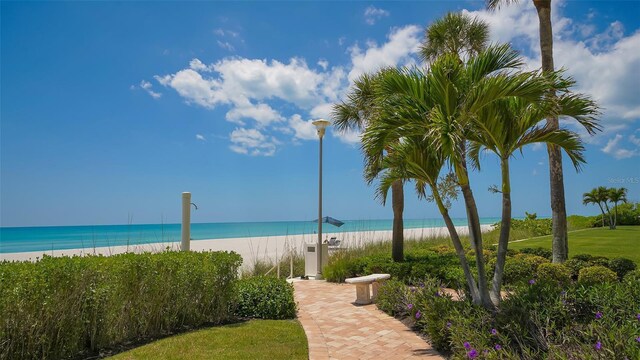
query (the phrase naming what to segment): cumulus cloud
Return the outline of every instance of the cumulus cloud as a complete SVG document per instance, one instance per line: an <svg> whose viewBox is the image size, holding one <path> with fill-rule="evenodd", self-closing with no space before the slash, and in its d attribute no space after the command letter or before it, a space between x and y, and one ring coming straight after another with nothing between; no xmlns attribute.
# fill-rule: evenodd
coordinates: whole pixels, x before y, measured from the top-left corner
<svg viewBox="0 0 640 360"><path fill-rule="evenodd" d="M188 67L169 74L155 76L156 81L163 86L174 89L187 103L212 109L222 106L228 106L225 119L240 126L231 133L231 150L248 155L273 155L279 143L275 136L291 135L293 141L317 139L316 131L309 119L325 118L330 120L332 104L338 102L348 89L351 80L363 73L388 66L397 66L411 63L420 43L421 29L417 26L409 25L404 27L392 29L383 44L367 41L362 49L356 44L349 49L350 64L343 66L331 66L326 59L320 59L315 67L309 67L305 59L296 57L283 61L272 59L252 59L237 57L224 58L212 63L206 63L196 58L191 60ZM360 134L356 133L332 134L349 145L360 141ZM217 29L213 32L221 39L235 37L228 30ZM257 142L265 146L254 146ZM301 114L307 117L306 121Z"/></svg>
<svg viewBox="0 0 640 360"><path fill-rule="evenodd" d="M299 114L295 114L290 118L289 123L289 128L293 129L294 135L296 139L307 140L314 140L318 139L317 131L311 120L303 120Z"/></svg>
<svg viewBox="0 0 640 360"><path fill-rule="evenodd" d="M283 121L283 119L281 115L267 104L261 103L255 105L248 102L246 104L234 107L226 115L226 119L232 122L244 125L243 119L254 119L259 127L263 127L268 125L273 122Z"/></svg>
<svg viewBox="0 0 640 360"><path fill-rule="evenodd" d="M607 143L601 150L605 153L613 156L617 159L623 159L632 157L640 155L640 151L636 148L637 149L633 149L623 148L622 145L623 135L619 134L616 134L615 137L611 138Z"/></svg>
<svg viewBox="0 0 640 360"><path fill-rule="evenodd" d="M231 150L237 153L255 156L274 156L278 142L275 138L267 136L256 129L236 128L230 135L230 139L232 143L230 147Z"/></svg>
<svg viewBox="0 0 640 360"><path fill-rule="evenodd" d="M402 65L410 60L410 55L417 53L421 40L420 36L422 31L420 27L414 25L411 25L400 28L393 29L389 36L387 42L379 46L373 42L369 42L365 51L356 45L350 48L352 67L348 75L348 78L351 82L363 73L376 71L384 67Z"/></svg>
<svg viewBox="0 0 640 360"><path fill-rule="evenodd" d="M640 97L636 96L636 89L640 79L636 72L640 65L640 30L625 36L622 24L614 20L602 33L597 33L591 22L596 15L581 20L586 22L576 23L562 14L562 2L553 2L554 60L556 69L564 68L577 82L575 90L592 96L602 108L601 118L605 131L594 138L582 136L589 143L601 144L613 134L625 129L640 119ZM515 47L524 49L528 66L531 70L540 67L540 57L538 23L536 12L531 1L504 6L500 11L464 11L471 15L476 16L489 23L492 42L511 42ZM602 149L609 149L607 153L618 158L634 156L637 151L627 151L623 148L616 147L619 143L615 136ZM586 35L590 38L582 40Z"/></svg>
<svg viewBox="0 0 640 360"><path fill-rule="evenodd" d="M204 135L200 134L196 134L195 137L197 140L202 141L206 141L206 139Z"/></svg>
<svg viewBox="0 0 640 360"><path fill-rule="evenodd" d="M139 85L139 87L148 93L151 97L155 99L159 99L162 95L161 93L157 92L156 92L152 89L153 85L149 82L145 80L142 80Z"/></svg>
<svg viewBox="0 0 640 360"><path fill-rule="evenodd" d="M370 25L375 25L376 21L384 17L388 17L390 14L390 12L386 10L372 6L370 6L365 9L364 14L364 18L366 23Z"/></svg>

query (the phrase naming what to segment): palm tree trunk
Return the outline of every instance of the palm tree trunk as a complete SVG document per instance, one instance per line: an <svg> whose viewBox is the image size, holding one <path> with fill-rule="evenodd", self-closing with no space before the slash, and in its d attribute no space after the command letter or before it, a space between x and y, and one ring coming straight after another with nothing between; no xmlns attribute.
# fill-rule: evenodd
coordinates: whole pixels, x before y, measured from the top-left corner
<svg viewBox="0 0 640 360"><path fill-rule="evenodd" d="M608 206L607 202L605 200L604 204L609 218L609 226L610 230L613 230L614 228L613 224L613 220L611 212L609 207ZM603 217L604 219L604 215L603 213Z"/></svg>
<svg viewBox="0 0 640 360"><path fill-rule="evenodd" d="M470 292L473 303L477 305L482 305L482 304L477 285L469 266L464 249L456 228L444 204L436 186L431 186L433 197L440 211L449 233L453 244L460 261Z"/></svg>
<svg viewBox="0 0 640 360"><path fill-rule="evenodd" d="M404 260L403 251L403 215L404 203L403 184L402 180L398 180L392 183L392 205L394 217L393 220L392 243L392 258L394 262L401 262Z"/></svg>
<svg viewBox="0 0 640 360"><path fill-rule="evenodd" d="M511 219L511 207L510 184L510 179L508 158L503 158L501 161L502 191L502 213L500 235L498 245L496 266L493 279L491 295L493 303L497 306L499 305L501 298L501 288L505 265L510 231Z"/></svg>
<svg viewBox="0 0 640 360"><path fill-rule="evenodd" d="M553 263L561 263L568 259L568 239L563 174L561 149L555 145L547 145L549 159L550 177L550 192L552 215L552 241ZM553 53L553 37L551 19L551 0L535 0L533 1L537 11L539 22L540 44L542 68L543 72L550 72L554 70ZM546 126L555 129L559 128L558 117L548 117ZM555 92L551 92L548 96L555 97Z"/></svg>
<svg viewBox="0 0 640 360"><path fill-rule="evenodd" d="M614 214L613 229L616 229L617 225L617 202L614 202Z"/></svg>
<svg viewBox="0 0 640 360"><path fill-rule="evenodd" d="M468 174L465 160L456 167L456 173L458 177L458 181L464 198L469 226L469 234L472 246L475 251L476 261L478 273L478 287L481 303L485 308L494 311L495 307L490 297L485 268L483 252L482 235L477 207L469 182Z"/></svg>
<svg viewBox="0 0 640 360"><path fill-rule="evenodd" d="M601 222L603 229L605 226L605 213L604 209L601 204L602 203L598 202L598 205L600 209L602 214Z"/></svg>

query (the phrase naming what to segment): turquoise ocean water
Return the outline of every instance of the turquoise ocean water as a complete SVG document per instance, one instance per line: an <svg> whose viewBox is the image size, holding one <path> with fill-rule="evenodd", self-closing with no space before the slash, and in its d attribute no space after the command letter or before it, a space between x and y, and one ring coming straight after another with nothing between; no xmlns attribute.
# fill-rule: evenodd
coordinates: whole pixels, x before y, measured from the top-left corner
<svg viewBox="0 0 640 360"><path fill-rule="evenodd" d="M180 224L146 224L144 225L104 225L82 226L28 227L0 227L0 253L56 250L67 249L105 247L151 243L161 243L180 242ZM289 235L312 234L317 228L317 223L310 221L289 221L285 222L247 222L225 223L195 223L191 225L191 236L193 240ZM323 232L329 232L377 231L392 229L392 220L350 220L339 228L328 224L323 224ZM424 219L416 220L404 219L404 228L424 228L445 226L441 219ZM482 218L481 224L492 224L498 222L500 218ZM455 225L466 225L466 219L454 219Z"/></svg>

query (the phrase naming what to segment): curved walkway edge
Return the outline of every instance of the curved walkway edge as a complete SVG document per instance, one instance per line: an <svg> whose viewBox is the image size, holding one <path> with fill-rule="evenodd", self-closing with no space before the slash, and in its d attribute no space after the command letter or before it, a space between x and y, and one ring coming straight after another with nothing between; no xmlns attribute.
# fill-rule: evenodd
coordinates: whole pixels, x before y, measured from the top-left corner
<svg viewBox="0 0 640 360"><path fill-rule="evenodd" d="M298 317L308 338L310 360L338 359L342 360L361 359L379 359L392 360L421 358L426 359L444 359L441 355L415 333L401 322L377 309L375 305L360 306L353 304L355 297L355 287L351 285L329 283L325 281L305 280L294 280L295 296L298 306Z"/></svg>

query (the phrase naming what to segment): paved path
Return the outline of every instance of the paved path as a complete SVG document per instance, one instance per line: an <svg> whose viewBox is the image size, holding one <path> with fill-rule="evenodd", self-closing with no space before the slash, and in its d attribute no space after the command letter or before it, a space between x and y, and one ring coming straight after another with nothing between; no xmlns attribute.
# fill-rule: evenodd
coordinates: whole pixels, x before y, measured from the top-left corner
<svg viewBox="0 0 640 360"><path fill-rule="evenodd" d="M304 328L309 344L309 360L338 359L342 360L361 359L381 359L388 360L421 358L426 359L444 359L429 344L398 320L380 311L373 305L360 306L352 304L355 299L355 286L346 284L336 284L312 280L302 280L294 282L296 300L298 304L298 318Z"/></svg>

